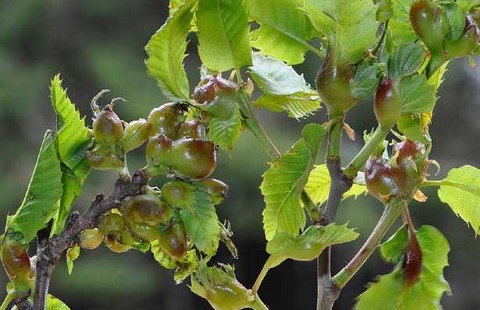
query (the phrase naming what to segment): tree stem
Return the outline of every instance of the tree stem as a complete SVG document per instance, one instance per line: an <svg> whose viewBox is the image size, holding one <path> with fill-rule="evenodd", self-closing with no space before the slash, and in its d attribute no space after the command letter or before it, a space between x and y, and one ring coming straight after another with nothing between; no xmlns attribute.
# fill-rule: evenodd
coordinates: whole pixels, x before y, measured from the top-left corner
<svg viewBox="0 0 480 310"><path fill-rule="evenodd" d="M338 273L334 276L333 281L339 289L343 288L358 271L379 245L382 239L405 208L403 208L405 202L392 198L387 204L379 221L366 241L357 253L347 265Z"/></svg>
<svg viewBox="0 0 480 310"><path fill-rule="evenodd" d="M352 179L355 178L358 172L365 163L370 155L375 151L377 147L385 138L390 131L392 127L384 128L379 126L371 137L370 139L350 162L344 170L345 176Z"/></svg>
<svg viewBox="0 0 480 310"><path fill-rule="evenodd" d="M57 263L67 249L73 246L77 241L78 234L85 229L94 227L98 217L121 204L122 200L129 196L133 196L142 192L147 183L147 179L143 172L136 172L133 176L131 180L118 179L115 185L113 192L107 197L99 195L95 198L90 207L84 214L78 216L78 212L73 212L63 230L59 235L53 237L46 242L40 237L37 252L37 256L35 286L35 290L33 304L33 309L38 310L45 310L51 276Z"/></svg>
<svg viewBox="0 0 480 310"><path fill-rule="evenodd" d="M345 177L341 167L341 144L343 125L343 116L341 117L332 119L328 133L328 139L326 161L327 168L331 179L329 194L324 211L324 216L320 224L325 226L334 220L343 195L347 191L352 187L352 180ZM317 310L327 310L332 309L334 303L340 294L340 290L333 282L331 276L331 248L327 247L320 255L317 259Z"/></svg>

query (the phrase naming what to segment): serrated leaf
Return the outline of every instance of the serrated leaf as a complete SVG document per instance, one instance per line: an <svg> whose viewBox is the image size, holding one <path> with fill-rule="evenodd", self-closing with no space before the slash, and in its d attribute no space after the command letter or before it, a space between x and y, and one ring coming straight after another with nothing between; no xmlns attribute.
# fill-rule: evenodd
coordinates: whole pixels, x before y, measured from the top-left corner
<svg viewBox="0 0 480 310"><path fill-rule="evenodd" d="M425 114L411 113L406 113L398 120L397 125L399 131L409 139L413 141L417 141L423 143L429 143L430 141L428 130L428 125L425 127L423 119Z"/></svg>
<svg viewBox="0 0 480 310"><path fill-rule="evenodd" d="M241 113L237 105L234 105L234 109L232 115L231 113L230 118L219 118L213 117L209 124L208 138L220 147L221 149L231 151L236 144L240 135L242 127L242 118Z"/></svg>
<svg viewBox="0 0 480 310"><path fill-rule="evenodd" d="M389 64L390 68L389 73L395 78L403 77L411 75L417 72L420 68L425 58L425 53L424 49L419 43L410 42L401 45L395 49L392 56Z"/></svg>
<svg viewBox="0 0 480 310"><path fill-rule="evenodd" d="M46 310L70 310L70 309L64 302L57 298L49 294L48 293L46 304Z"/></svg>
<svg viewBox="0 0 480 310"><path fill-rule="evenodd" d="M427 80L424 74L420 75L416 75L402 79L400 85L401 90L402 104L402 113L427 113L432 111L435 105L436 101L436 95L434 86L430 85Z"/></svg>
<svg viewBox="0 0 480 310"><path fill-rule="evenodd" d="M261 1L255 0L246 0L245 3L250 17L260 24L260 28L254 30L251 34L251 45L260 50L262 54L272 56L289 64L296 64L304 62L304 56L309 47L308 41L311 37L312 32L311 25L307 20L305 14L300 9L298 1L293 0L265 0Z"/></svg>
<svg viewBox="0 0 480 310"><path fill-rule="evenodd" d="M438 191L438 195L441 201L449 205L454 213L472 226L477 235L480 234L480 170L470 165L466 165L458 168L451 169L444 180L441 181L441 185Z"/></svg>
<svg viewBox="0 0 480 310"><path fill-rule="evenodd" d="M324 36L328 36L334 33L335 29L335 23L334 19L323 11L322 12L322 8L326 6L320 5L318 0L305 0L303 6L304 4L304 9L312 24L315 29Z"/></svg>
<svg viewBox="0 0 480 310"><path fill-rule="evenodd" d="M248 36L249 28L247 20L247 14L242 0L199 0L198 7L196 14L196 22L198 29L199 51L199 55L203 65L212 70L219 71L225 71L231 69L239 69L244 66L252 65L251 49Z"/></svg>
<svg viewBox="0 0 480 310"><path fill-rule="evenodd" d="M212 308L217 310L238 309L265 309L263 308L257 307L258 296L250 290L246 288L236 279L233 267L226 265L221 265L221 268L215 266L213 267L207 267L205 263L201 262L198 269L191 278L191 284L190 288L192 292L206 299L212 307Z"/></svg>
<svg viewBox="0 0 480 310"><path fill-rule="evenodd" d="M187 45L186 39L191 27L191 23L193 16L192 10L197 1L193 0L187 0L174 11L173 15L169 17L165 23L151 38L146 47L146 51L148 56L146 63L148 74L157 81L163 95L170 100L189 99L189 85L187 75L183 66L183 62Z"/></svg>
<svg viewBox="0 0 480 310"><path fill-rule="evenodd" d="M287 112L289 116L298 119L309 115L320 108L320 101L318 95L310 93L294 93L296 94L278 96L267 94L262 96L255 101L254 105L258 107L267 109L274 112Z"/></svg>
<svg viewBox="0 0 480 310"><path fill-rule="evenodd" d="M405 240L405 228L400 229L390 240L386 242L388 256L390 259L397 258L397 267L392 273L385 275L379 277L379 281L371 285L366 292L361 294L355 309L361 310L366 309L370 310L383 309L401 310L420 309L420 310L441 309L440 304L440 299L445 291L449 291L449 287L443 276L443 268L448 265L448 258L449 246L447 241L443 235L435 228L431 226L423 226L418 230L416 235L422 252L422 269L418 279L411 287L405 286L405 280L401 266L406 245Z"/></svg>
<svg viewBox="0 0 480 310"><path fill-rule="evenodd" d="M289 151L270 164L269 169L263 174L263 181L260 187L266 206L263 212L263 220L266 239L271 240L277 232L281 232L296 236L305 224L305 215L300 200L300 195L307 181L309 173L313 167L315 159L317 155L319 146L326 132L320 124L308 124L302 131L303 138L296 143Z"/></svg>
<svg viewBox="0 0 480 310"><path fill-rule="evenodd" d="M14 215L9 217L7 221L7 228L20 233L23 235L23 243L27 243L35 238L37 232L45 227L55 214L58 209L58 203L62 194L62 181L61 183L62 174L60 168L60 161L57 156L57 151L55 147L55 136L51 131L47 131L44 136L35 167L22 204Z"/></svg>
<svg viewBox="0 0 480 310"><path fill-rule="evenodd" d="M399 44L415 41L417 37L411 25L409 17L410 8L414 0L403 0L401 1L392 1L393 16L389 21L388 30L390 37L394 44L398 46Z"/></svg>
<svg viewBox="0 0 480 310"><path fill-rule="evenodd" d="M51 102L57 117L56 140L56 148L61 162L63 191L58 212L55 216L55 220L52 229L52 234L57 234L62 230L74 202L80 194L82 190L82 186L90 171L90 165L86 155L91 142L88 129L86 128L84 118L81 118L79 113L68 97L66 91L62 88L60 76L56 75L52 81L50 89Z"/></svg>
<svg viewBox="0 0 480 310"><path fill-rule="evenodd" d="M194 272L195 272L198 267L198 263L195 251L191 250L192 251L188 251L185 257L182 261L178 262L178 266L175 271L174 276L174 281L178 284L182 283L182 282Z"/></svg>
<svg viewBox="0 0 480 310"><path fill-rule="evenodd" d="M180 218L184 224L188 235L190 239L199 250L210 256L216 253L219 244L220 236L220 226L214 205L213 204L210 196L205 186L198 182L196 182L189 185L193 187L194 199L186 201L181 205L178 205Z"/></svg>
<svg viewBox="0 0 480 310"><path fill-rule="evenodd" d="M367 99L375 93L379 80L377 77L377 67L374 65L370 65L366 62L363 62L357 69L352 86L352 95L356 98L362 100Z"/></svg>
<svg viewBox="0 0 480 310"><path fill-rule="evenodd" d="M309 195L315 204L319 205L323 204L327 200L330 188L330 178L328 170L325 164L320 165L316 165L314 169L310 173L307 184L305 186L305 190ZM349 191L344 194L343 199L354 196L356 197L367 192L366 186L357 184L353 184Z"/></svg>
<svg viewBox="0 0 480 310"><path fill-rule="evenodd" d="M250 75L262 91L267 94L278 95L289 95L297 93L313 93L313 89L307 84L303 76L298 74L292 67L282 62L271 57L265 56L255 53L253 56L253 66L250 67Z"/></svg>
<svg viewBox="0 0 480 310"><path fill-rule="evenodd" d="M150 249L153 255L155 260L163 267L167 269L173 269L177 267L177 261L172 258L161 248L158 240L154 240L151 244Z"/></svg>
<svg viewBox="0 0 480 310"><path fill-rule="evenodd" d="M327 0L321 0L317 1L307 1L307 4L312 8L314 13L317 11L321 11L332 18L334 23L333 28L325 18L321 18L318 22L317 14L313 16L314 25L324 21L324 31L330 45L333 49L338 61L342 63L353 64L357 63L363 56L370 46L373 45L376 39L377 26L376 17L376 7L371 0L339 0L335 1Z"/></svg>
<svg viewBox="0 0 480 310"><path fill-rule="evenodd" d="M300 236L293 236L283 233L277 233L272 240L267 243L267 252L271 255L265 264L272 268L277 266L287 259L291 259L299 261L309 261L314 259L319 256L324 249L332 245L349 242L355 240L359 234L347 227L347 224L341 225L330 224L326 226L309 226Z"/></svg>

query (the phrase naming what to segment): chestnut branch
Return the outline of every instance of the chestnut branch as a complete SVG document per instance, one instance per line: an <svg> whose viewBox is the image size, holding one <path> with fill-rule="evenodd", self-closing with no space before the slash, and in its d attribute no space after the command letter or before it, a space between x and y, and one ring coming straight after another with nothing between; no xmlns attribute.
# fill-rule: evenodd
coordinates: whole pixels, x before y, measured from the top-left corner
<svg viewBox="0 0 480 310"><path fill-rule="evenodd" d="M73 211L70 217L61 233L49 239L44 237L39 236L38 240L36 270L35 286L35 290L33 302L33 309L38 310L42 310L46 308L46 303L50 282L54 269L60 258L64 255L65 251L75 245L78 240L78 234L86 229L94 227L98 218L106 212L114 208L119 207L123 199L127 197L137 195L142 193L147 183L147 179L143 171L137 171L130 180L118 179L111 194L106 197L102 194L97 195L91 204L90 208L83 214Z"/></svg>

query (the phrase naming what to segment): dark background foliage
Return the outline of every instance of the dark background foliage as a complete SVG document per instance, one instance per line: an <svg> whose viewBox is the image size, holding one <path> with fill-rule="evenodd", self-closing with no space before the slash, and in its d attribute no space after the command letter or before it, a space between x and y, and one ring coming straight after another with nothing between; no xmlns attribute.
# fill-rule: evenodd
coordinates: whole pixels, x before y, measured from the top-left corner
<svg viewBox="0 0 480 310"><path fill-rule="evenodd" d="M111 89L111 96L122 96L130 102L117 104L117 112L126 121L146 116L151 109L165 102L155 84L145 73L143 46L165 20L169 5L166 0L108 1L84 0L1 0L0 5L0 137L2 144L0 151L0 219L14 212L22 200L44 131L55 126L55 121L48 97L48 84L54 74L61 73L70 96L90 124L89 101L102 89ZM76 262L73 275L68 276L63 262L57 266L50 292L65 301L73 309L208 309L206 302L190 293L186 284L175 285L170 271L163 270L151 256L132 251L122 254L115 254L102 247L94 251L84 251ZM222 153L214 176L227 182L231 189L228 199L218 209L220 218L230 221L235 234L234 239L240 251L240 261L234 261L222 246L216 260L235 264L238 279L247 286L252 285L266 258L261 216L263 202L258 189L268 158L249 133L245 132L232 155ZM468 163L479 167L480 108L479 99L480 71L465 61L458 61L451 64L441 91L431 130L434 146L432 156L442 164L441 177L449 168ZM443 298L445 309L480 309L480 265L478 259L480 244L472 231L436 198L436 192L430 191L427 203L412 205L414 225L431 224L441 229L451 243L450 266L446 270L446 277L452 288L453 296ZM315 264L286 262L269 273L259 293L270 309L314 309L316 295ZM356 200L347 200L340 210L338 222L348 222L362 233L359 241L334 248L334 270L341 268L365 239L380 215L382 206L372 199L363 198ZM356 296L379 274L389 272L393 266L384 265L375 253L366 266L343 291L335 309L350 309ZM266 128L283 152L297 139L303 124L282 115L259 111ZM112 172L93 172L87 181L85 191L74 207L84 211L96 193L109 192L116 177ZM370 101L364 102L349 114L347 121L360 137L362 131L375 125ZM195 50L191 48L186 63L193 86L197 83L199 61ZM320 62L312 57L307 57L307 63L297 68L312 83ZM345 140L344 154L347 159L361 146L361 138L353 142ZM143 166L142 150L131 155L130 166L134 169ZM304 122L325 120L322 110ZM0 272L0 286L4 287L6 276ZM107 104L111 97L106 96L102 102Z"/></svg>

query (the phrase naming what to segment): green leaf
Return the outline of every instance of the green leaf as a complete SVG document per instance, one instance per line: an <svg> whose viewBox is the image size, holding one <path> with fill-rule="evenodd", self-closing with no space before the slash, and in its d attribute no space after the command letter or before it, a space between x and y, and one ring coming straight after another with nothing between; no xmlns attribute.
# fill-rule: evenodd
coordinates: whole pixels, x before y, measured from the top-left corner
<svg viewBox="0 0 480 310"><path fill-rule="evenodd" d="M70 309L64 302L57 298L49 294L48 293L47 299L46 310L70 310Z"/></svg>
<svg viewBox="0 0 480 310"><path fill-rule="evenodd" d="M254 103L255 106L269 110L275 112L282 112L284 111L288 113L288 116L298 119L309 115L320 108L320 103L318 95L310 93L296 93L291 95L285 95L279 96L267 94L260 97Z"/></svg>
<svg viewBox="0 0 480 310"><path fill-rule="evenodd" d="M326 5L320 5L319 0L305 0L303 6L304 4L304 9L312 24L315 29L324 36L331 36L335 31L335 20L330 16L322 10Z"/></svg>
<svg viewBox="0 0 480 310"><path fill-rule="evenodd" d="M395 235L382 246L383 255L387 257L390 262L396 259L397 267L392 273L386 275L380 276L378 282L371 285L366 292L361 294L355 309L361 310L365 309L372 310L382 309L403 310L418 309L422 310L437 309L441 308L439 303L442 296L445 291L449 291L449 287L443 276L443 268L448 265L448 258L449 246L447 241L443 235L435 228L431 226L422 226L417 233L417 237L422 253L422 269L419 278L411 287L405 286L405 281L402 268L403 254L405 250L407 238L405 228L400 229Z"/></svg>
<svg viewBox="0 0 480 310"><path fill-rule="evenodd" d="M213 309L233 309L265 309L264 307L260 308L256 306L258 296L250 290L246 288L236 279L233 267L228 265L221 265L221 268L215 266L213 267L207 267L205 262L201 262L198 269L191 278L191 284L190 288L192 292L204 298L209 302Z"/></svg>
<svg viewBox="0 0 480 310"><path fill-rule="evenodd" d="M150 251L151 251L153 255L155 260L163 267L167 269L173 269L177 267L177 261L172 258L161 248L158 240L154 240L156 241L151 242Z"/></svg>
<svg viewBox="0 0 480 310"><path fill-rule="evenodd" d="M21 205L15 214L8 217L7 224L7 228L20 233L23 235L23 243L27 243L35 238L38 231L46 227L46 225L52 218L58 209L58 203L62 194L62 181L61 183L62 174L60 168L60 161L57 156L57 151L55 147L55 136L51 131L47 131L44 136L35 167L24 199Z"/></svg>
<svg viewBox="0 0 480 310"><path fill-rule="evenodd" d="M175 269L174 278L175 282L178 284L182 282L189 276L193 273L198 266L198 263L196 257L195 250L188 251L184 259L180 261L175 260L165 253L160 246L158 241L156 240L151 243L150 249L154 256L154 259L163 267L167 269Z"/></svg>
<svg viewBox="0 0 480 310"><path fill-rule="evenodd" d="M145 48L148 56L146 63L148 74L157 81L163 95L170 100L189 99L189 87L187 75L183 66L183 62L187 45L186 39L191 27L191 23L193 16L192 10L197 1L193 0L187 0L169 17L165 23L152 37Z"/></svg>
<svg viewBox="0 0 480 310"><path fill-rule="evenodd" d="M271 240L277 232L282 232L296 236L305 224L305 215L300 200L301 193L306 183L318 152L319 147L326 132L320 124L307 124L302 132L303 138L296 143L289 151L271 163L269 169L263 174L263 181L260 187L266 206L263 212L263 220L266 239Z"/></svg>
<svg viewBox="0 0 480 310"><path fill-rule="evenodd" d="M419 43L410 42L401 45L395 49L391 58L389 65L390 66L389 71L393 78L398 78L408 76L413 74L417 72L420 68L425 58L425 53L424 49Z"/></svg>
<svg viewBox="0 0 480 310"><path fill-rule="evenodd" d="M436 94L434 86L430 85L427 80L424 74L420 75L416 75L402 79L400 84L402 100L403 100L402 107L402 113L423 113L432 111L436 102Z"/></svg>
<svg viewBox="0 0 480 310"><path fill-rule="evenodd" d="M338 61L341 63L354 64L361 60L368 48L374 44L376 39L377 26L376 17L376 7L371 0L339 0L335 1L329 0L323 0L313 1L311 0L306 2L313 10L314 14L312 19L315 26L324 21L321 25L326 25L324 32L327 37L329 44L333 49ZM324 18L318 19L318 11L322 11L333 19L334 24L331 26L329 21Z"/></svg>
<svg viewBox="0 0 480 310"><path fill-rule="evenodd" d="M271 255L267 261L269 268L273 268L277 266L287 259L291 259L299 261L310 261L318 257L323 250L331 245L349 242L354 240L360 235L351 229L347 228L347 224L341 225L330 224L326 226L309 226L300 236L293 236L283 233L277 233L272 240L267 243L267 252Z"/></svg>
<svg viewBox="0 0 480 310"><path fill-rule="evenodd" d="M389 22L388 29L389 37L395 45L399 45L410 42L415 41L417 37L411 25L409 17L410 8L414 1L415 0L404 0L400 1L392 1L393 15Z"/></svg>
<svg viewBox="0 0 480 310"><path fill-rule="evenodd" d="M430 113L425 113L421 114L417 113L406 113L401 117L397 123L397 126L401 133L411 140L420 142L425 143L429 143L430 139L428 131L428 125L429 124L425 125L423 119L426 118L431 119L428 115Z"/></svg>
<svg viewBox="0 0 480 310"><path fill-rule="evenodd" d="M185 279L191 275L198 267L198 263L195 251L191 250L192 251L188 251L183 261L178 262L178 265L175 271L174 276L174 281L178 284L182 283Z"/></svg>
<svg viewBox="0 0 480 310"><path fill-rule="evenodd" d="M376 65L370 65L366 62L362 62L360 66L357 69L352 86L352 95L356 98L362 100L367 99L375 93L378 83L379 79L377 77L377 72L378 70Z"/></svg>
<svg viewBox="0 0 480 310"><path fill-rule="evenodd" d="M460 167L450 170L445 179L441 181L441 185L438 191L438 195L441 201L449 205L454 213L472 226L477 235L480 234L480 170L470 165Z"/></svg>
<svg viewBox="0 0 480 310"><path fill-rule="evenodd" d="M56 214L54 224L52 228L52 234L57 234L62 230L74 202L80 194L82 190L82 186L90 171L90 165L86 156L91 140L88 129L85 125L85 120L80 115L73 104L68 97L66 91L62 88L60 76L56 75L52 81L50 91L51 102L57 116L56 141L56 148L61 161L63 192L58 213Z"/></svg>
<svg viewBox="0 0 480 310"><path fill-rule="evenodd" d="M221 149L231 151L236 144L240 135L242 128L242 118L241 113L237 105L234 105L234 109L232 115L231 113L230 118L226 118L214 117L209 123L208 138L220 147Z"/></svg>
<svg viewBox="0 0 480 310"><path fill-rule="evenodd" d="M449 3L445 8L445 12L443 16L444 18L443 23L444 21L444 30L445 36L447 41L453 41L459 39L463 33L465 29L465 13L462 8L458 5L454 3Z"/></svg>
<svg viewBox="0 0 480 310"><path fill-rule="evenodd" d="M251 76L258 86L264 93L274 95L291 95L299 92L304 93L314 93L313 89L307 84L303 76L298 74L292 67L287 65L283 62L275 59L271 57L265 56L255 53L253 57L253 66L250 67L250 74Z"/></svg>
<svg viewBox="0 0 480 310"><path fill-rule="evenodd" d="M314 169L310 173L307 184L305 185L305 189L315 204L320 205L326 202L328 195L330 187L330 178L328 170L325 164L320 165L316 165ZM367 192L366 186L357 184L353 184L349 191L344 194L343 199L345 199L352 196L356 197Z"/></svg>
<svg viewBox="0 0 480 310"><path fill-rule="evenodd" d="M231 69L239 69L244 66L252 65L251 49L248 36L249 28L247 20L247 14L242 0L199 0L198 9L195 16L198 29L199 51L199 55L203 65L212 70L219 71L225 71Z"/></svg>
<svg viewBox="0 0 480 310"><path fill-rule="evenodd" d="M461 7L466 11L468 11L475 7L476 7L480 6L480 0L457 0L457 4Z"/></svg>
<svg viewBox="0 0 480 310"><path fill-rule="evenodd" d="M246 0L245 3L250 17L260 24L260 28L254 30L251 34L251 45L260 50L262 54L269 55L286 62L288 64L298 64L303 62L306 51L310 49L308 41L312 36L312 31L311 26L306 17L298 5L300 1L292 0Z"/></svg>
<svg viewBox="0 0 480 310"><path fill-rule="evenodd" d="M184 201L183 205L178 205L180 217L184 224L188 235L190 239L197 248L209 256L215 254L219 244L220 236L220 227L216 211L206 187L201 182L195 182L189 185L193 187L194 199Z"/></svg>

